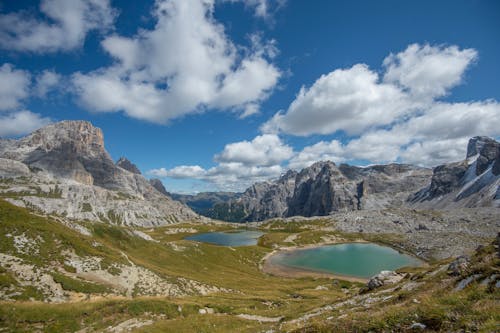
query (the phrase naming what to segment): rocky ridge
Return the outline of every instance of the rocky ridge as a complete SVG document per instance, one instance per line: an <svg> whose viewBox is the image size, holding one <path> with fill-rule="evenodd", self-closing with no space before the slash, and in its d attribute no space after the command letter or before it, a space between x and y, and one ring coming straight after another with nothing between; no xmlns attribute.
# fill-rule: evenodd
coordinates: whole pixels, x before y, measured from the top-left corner
<svg viewBox="0 0 500 333"><path fill-rule="evenodd" d="M105 221L117 224L148 226L177 222L181 220L200 220L199 216L186 206L159 192L144 178L133 164L125 159L120 159L116 165L105 149L102 131L86 121L63 121L42 128L19 140L0 140L0 175L2 182L10 184L0 189L11 203L21 206L27 206L47 213L61 215L72 219Z"/></svg>
<svg viewBox="0 0 500 333"><path fill-rule="evenodd" d="M500 143L488 137L474 137L469 141L466 160L442 165L430 169L411 165L399 164L377 165L365 167L358 167L345 164L337 165L330 161L318 162L298 172L291 170L277 180L257 183L248 188L240 197L216 204L212 210L217 212L215 218L231 221L260 221L273 218L281 218L295 216L323 216L343 212L363 210L378 210L404 208L443 209L481 207L500 207Z"/></svg>
<svg viewBox="0 0 500 333"><path fill-rule="evenodd" d="M245 213L241 221L260 221L265 219L295 216L325 216L336 212L366 209L380 209L403 206L409 195L425 186L433 173L430 169L407 165L398 164L380 165L365 167L359 167L342 164L338 166L330 161L322 161L314 164L298 172L290 170L276 181L271 181L254 184L245 191L240 197L225 204L226 210L234 210L239 207ZM225 206L219 205L220 210Z"/></svg>
<svg viewBox="0 0 500 333"><path fill-rule="evenodd" d="M500 143L488 137L473 137L468 143L466 159L460 162L451 163L438 166L434 168L432 178L430 184L412 196L409 200L413 207L424 208L440 208L481 207L489 206L500 207Z"/></svg>

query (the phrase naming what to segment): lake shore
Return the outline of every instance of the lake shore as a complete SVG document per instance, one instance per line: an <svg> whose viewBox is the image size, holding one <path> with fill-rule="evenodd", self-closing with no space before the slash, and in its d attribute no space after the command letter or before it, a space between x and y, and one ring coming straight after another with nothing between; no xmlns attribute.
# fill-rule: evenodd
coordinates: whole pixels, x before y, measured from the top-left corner
<svg viewBox="0 0 500 333"><path fill-rule="evenodd" d="M298 246L283 247L277 248L265 255L261 260L260 267L261 271L267 274L290 278L299 278L308 277L319 278L338 279L352 282L367 283L370 278L365 278L353 276L327 272L299 267L294 267L280 264L272 261L271 257L284 252L291 252L296 250L311 249L317 248L329 245L335 245L351 243L371 243L383 246L388 246L359 239L361 240L334 242L328 242ZM426 263L419 258L411 254L406 253L419 260L422 265L426 265ZM393 249L401 253L405 253L397 249Z"/></svg>
<svg viewBox="0 0 500 333"><path fill-rule="evenodd" d="M280 252L288 251L292 251L300 249L309 249L321 247L327 245L332 245L350 243L369 243L368 241L360 239L359 240L331 242L324 242L299 246L282 247L275 249L264 256L261 261L260 267L261 271L267 274L272 275L290 278L300 278L307 277L320 278L337 279L352 282L367 283L369 279L343 275L299 268L281 265L273 263L269 260L272 256Z"/></svg>
<svg viewBox="0 0 500 333"><path fill-rule="evenodd" d="M351 282L367 283L369 279L355 277L323 272L316 271L293 267L285 266L273 263L268 260L265 261L262 267L262 271L267 274L277 276L291 278L302 278L306 277L319 278L323 278L343 280Z"/></svg>

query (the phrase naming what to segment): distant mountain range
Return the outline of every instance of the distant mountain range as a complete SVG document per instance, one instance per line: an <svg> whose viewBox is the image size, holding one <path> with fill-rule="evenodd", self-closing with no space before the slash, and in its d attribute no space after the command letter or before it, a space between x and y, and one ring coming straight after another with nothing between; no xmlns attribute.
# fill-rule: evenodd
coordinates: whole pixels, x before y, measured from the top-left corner
<svg viewBox="0 0 500 333"><path fill-rule="evenodd" d="M466 158L462 161L441 165L431 169L401 164L378 165L366 167L358 167L342 164L338 166L330 161L318 162L298 172L290 170L277 180L257 183L248 188L243 194L235 194L235 197L221 202L214 200L211 208L204 207L204 211L197 210L200 214L227 221L243 222L248 221L259 221L271 218L296 216L322 216L341 211L380 209L405 207L439 209L490 206L500 207L500 143L488 137L475 137L469 140ZM175 196L194 209L193 203L206 195L201 193L195 196Z"/></svg>
<svg viewBox="0 0 500 333"><path fill-rule="evenodd" d="M257 183L251 186L243 193L215 192L184 195L168 193L159 179L146 180L135 165L122 156L115 164L104 147L104 138L101 130L84 121L63 121L42 128L19 140L0 139L0 195L14 204L73 219L106 221L117 224L152 226L187 220L194 221L204 220L199 214L215 219L238 222L263 220L273 218L296 216L323 216L338 212L406 207L429 209L443 209L490 206L500 207L500 143L488 137L474 137L469 141L466 158L462 161L446 164L431 169L403 164L393 164L358 167L345 164L337 165L329 161L318 162L298 172L291 170L276 180Z"/></svg>

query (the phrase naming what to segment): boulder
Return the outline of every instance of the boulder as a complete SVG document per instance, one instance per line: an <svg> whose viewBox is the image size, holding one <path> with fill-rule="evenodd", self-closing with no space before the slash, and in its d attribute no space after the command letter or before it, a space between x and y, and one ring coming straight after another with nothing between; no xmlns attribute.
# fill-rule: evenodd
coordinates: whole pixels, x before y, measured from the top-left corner
<svg viewBox="0 0 500 333"><path fill-rule="evenodd" d="M470 261L469 257L465 256L460 256L457 258L449 265L447 270L449 275L458 276L466 272L468 269L470 265Z"/></svg>
<svg viewBox="0 0 500 333"><path fill-rule="evenodd" d="M403 279L406 275L407 274L403 274L397 273L393 271L381 271L380 273L374 276L368 281L367 286L368 289L371 290L381 287L385 285L393 284L397 283Z"/></svg>

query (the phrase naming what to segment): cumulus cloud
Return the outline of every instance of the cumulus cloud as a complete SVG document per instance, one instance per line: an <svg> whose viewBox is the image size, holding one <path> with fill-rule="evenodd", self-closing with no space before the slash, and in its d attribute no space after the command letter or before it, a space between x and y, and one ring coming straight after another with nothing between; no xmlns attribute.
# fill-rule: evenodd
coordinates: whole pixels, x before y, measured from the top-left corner
<svg viewBox="0 0 500 333"><path fill-rule="evenodd" d="M23 111L15 112L5 115L0 115L0 137L13 137L23 135L31 132L50 123L50 119L43 117L38 114L30 112L31 111Z"/></svg>
<svg viewBox="0 0 500 333"><path fill-rule="evenodd" d="M500 104L494 100L459 103L447 103L438 99L448 94L452 88L463 82L466 69L478 59L477 51L470 49L461 49L456 46L436 46L412 44L402 52L389 55L383 62L384 72L380 75L361 63L347 69L339 69L322 76L309 88L303 87L285 112L279 112L261 127L264 133L286 133L299 136L316 134L333 135L343 131L346 135L344 140L321 141L305 148L290 160L290 168L301 168L320 160L330 159L336 162L375 163L400 162L431 166L464 158L467 139L476 135L500 136Z"/></svg>
<svg viewBox="0 0 500 333"><path fill-rule="evenodd" d="M383 81L397 84L419 98L433 98L445 95L449 89L461 83L466 69L471 63L477 59L477 51L473 49L466 49L460 50L457 46L441 47L436 46L412 44L405 51L395 54L391 54L384 60L383 64L386 70Z"/></svg>
<svg viewBox="0 0 500 333"><path fill-rule="evenodd" d="M378 127L391 126L429 108L434 102L435 98L443 96L453 87L460 83L467 68L477 57L477 52L472 49L460 49L456 46L447 47L412 44L403 52L389 55L384 61L385 72L382 80L378 74L361 63L347 69L338 69L320 77L310 88L303 87L285 112L279 112L261 127L263 132L280 132L302 136L317 134L332 134L342 131L350 135L358 135Z"/></svg>
<svg viewBox="0 0 500 333"><path fill-rule="evenodd" d="M281 164L293 155L293 149L289 146L283 143L282 140L275 135L263 135L257 137L250 141L245 141L237 142L226 145L222 152L213 158L219 163L211 168L205 169L197 165L191 166L184 165L168 169L163 168L150 170L147 174L162 178L168 177L178 179L196 179L205 181L214 185L220 190L237 191L242 191L249 186L256 182L278 177L283 173L284 169Z"/></svg>
<svg viewBox="0 0 500 333"><path fill-rule="evenodd" d="M291 147L283 144L281 140L278 136L268 134L255 137L252 141L244 141L228 144L221 153L215 156L215 161L222 163L228 163L235 162L250 166L270 166L278 164L292 156L293 152Z"/></svg>
<svg viewBox="0 0 500 333"><path fill-rule="evenodd" d="M29 96L29 89L31 82L31 76L29 72L22 70L16 69L10 64L3 64L0 68L0 111L18 108L23 100Z"/></svg>
<svg viewBox="0 0 500 333"><path fill-rule="evenodd" d="M34 95L38 97L43 98L47 96L47 94L58 86L61 80L61 75L53 71L49 70L45 70L36 77L35 84L33 91Z"/></svg>
<svg viewBox="0 0 500 333"><path fill-rule="evenodd" d="M26 11L4 14L0 14L0 47L6 49L17 51L39 52L40 53L72 50L83 45L86 35L93 30L105 31L110 29L116 16L116 11L112 9L108 0L42 0L40 4L40 12L46 17L38 18Z"/></svg>
<svg viewBox="0 0 500 333"><path fill-rule="evenodd" d="M278 177L287 168L300 169L320 160L331 160L337 163L371 164L396 162L430 166L465 159L467 140L475 135L484 135L498 138L500 134L500 103L494 100L452 103L437 99L449 93L450 89L462 82L468 66L477 59L477 51L469 49L461 50L455 46L445 47L413 44L404 51L387 57L383 65L385 72L380 75L362 63L347 69L339 69L322 76L309 88L303 87L286 112L280 112L261 127L264 133L250 141L237 142L226 145L222 152L214 157L219 164L209 170L198 166L184 166L150 173L175 178L192 178L206 181L224 190L242 190L254 182ZM316 134L334 135L335 139L319 141L296 152L279 137L280 132L301 136ZM341 141L336 134L341 131L345 133Z"/></svg>
<svg viewBox="0 0 500 333"><path fill-rule="evenodd" d="M338 162L361 160L376 163L398 162L428 166L433 166L444 163L461 160L465 158L468 139L477 135L484 135L494 137L500 136L500 129L497 125L500 121L500 103L493 101L485 101L481 102L459 103L436 103L423 113L388 129L381 129L370 131L343 144L336 139L329 142L322 142L306 147L291 159L290 166L294 168L299 168L307 166L319 160L329 159Z"/></svg>
<svg viewBox="0 0 500 333"><path fill-rule="evenodd" d="M269 60L275 55L272 41L267 43L256 43L257 38L252 39L252 47L245 49L234 45L224 32L224 27L213 18L214 0L157 0L153 14L157 21L153 30L140 30L134 37L112 36L105 39L102 43L103 48L114 58L115 62L111 67L100 69L90 73L77 73L72 77L75 90L84 106L92 110L103 112L123 111L131 117L160 123L192 113L214 108L229 110L240 110L247 116L258 111L258 104L265 99L276 84L280 76L280 72Z"/></svg>
<svg viewBox="0 0 500 333"><path fill-rule="evenodd" d="M296 98L289 107L286 113L279 113L263 126L263 132L273 132L280 131L291 134L305 136L313 134L329 134L341 130L351 134L358 134L373 126L389 124L411 110L411 105L402 91L393 85L379 82L378 74L370 70L366 65L359 64L347 69L339 69L321 77L309 88L302 87Z"/></svg>
<svg viewBox="0 0 500 333"><path fill-rule="evenodd" d="M27 71L15 68L10 64L3 64L0 68L0 137L14 137L29 133L49 123L50 119L27 110L22 110L24 102L29 98L37 94L32 88L32 75ZM38 83L34 86L41 88L43 84L48 90L51 80L43 76L50 72L45 72L36 78Z"/></svg>

